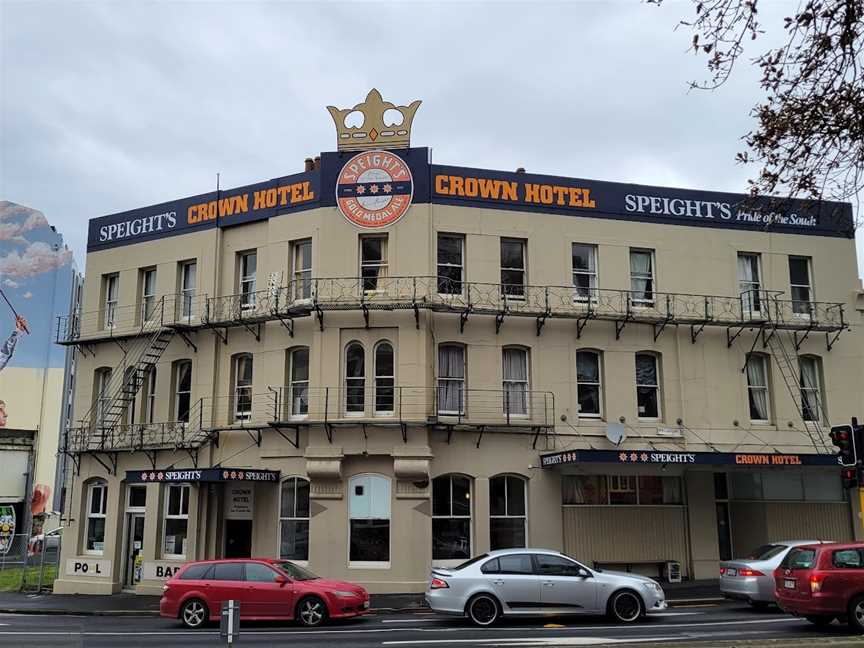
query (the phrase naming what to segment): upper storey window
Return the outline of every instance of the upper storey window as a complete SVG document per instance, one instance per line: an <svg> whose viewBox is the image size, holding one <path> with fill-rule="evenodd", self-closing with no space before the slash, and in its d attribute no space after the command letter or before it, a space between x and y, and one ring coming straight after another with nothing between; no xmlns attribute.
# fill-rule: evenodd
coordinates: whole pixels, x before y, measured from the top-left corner
<svg viewBox="0 0 864 648"><path fill-rule="evenodd" d="M809 317L811 313L812 309L813 290L811 284L811 257L789 256L789 271L793 313L798 316Z"/></svg>
<svg viewBox="0 0 864 648"><path fill-rule="evenodd" d="M760 292L761 288L760 275L760 257L758 254L746 253L739 253L737 257L737 266L739 286L739 291L741 300L742 308L744 314L756 313L761 310L761 305Z"/></svg>
<svg viewBox="0 0 864 648"><path fill-rule="evenodd" d="M526 240L520 239L502 238L500 244L501 286L502 297L514 299L524 299L526 284Z"/></svg>
<svg viewBox="0 0 864 648"><path fill-rule="evenodd" d="M634 249L630 248L631 299L632 305L650 307L654 305L655 280L654 264L654 251L646 249Z"/></svg>
<svg viewBox="0 0 864 648"><path fill-rule="evenodd" d="M361 236L360 241L360 266L362 291L378 291L384 288L381 281L388 273L387 238L386 236Z"/></svg>
<svg viewBox="0 0 864 648"><path fill-rule="evenodd" d="M238 277L241 309L254 309L256 301L255 295L256 287L257 263L257 251L251 251L238 254L239 268Z"/></svg>
<svg viewBox="0 0 864 648"><path fill-rule="evenodd" d="M294 298L298 300L312 299L312 243L311 239L304 239L293 243L293 266Z"/></svg>
<svg viewBox="0 0 864 648"><path fill-rule="evenodd" d="M461 295L463 291L464 271L464 237L460 235L448 234L439 234L437 242L437 293L444 295Z"/></svg>
<svg viewBox="0 0 864 648"><path fill-rule="evenodd" d="M588 302L592 297L596 297L597 281L596 246L572 243L572 281L574 288L574 300L581 302Z"/></svg>

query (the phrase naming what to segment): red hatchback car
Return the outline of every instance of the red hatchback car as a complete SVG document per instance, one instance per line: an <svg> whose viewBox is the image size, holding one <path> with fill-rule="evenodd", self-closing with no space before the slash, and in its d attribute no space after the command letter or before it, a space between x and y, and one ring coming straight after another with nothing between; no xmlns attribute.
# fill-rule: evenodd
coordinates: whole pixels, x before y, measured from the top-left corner
<svg viewBox="0 0 864 648"><path fill-rule="evenodd" d="M305 626L317 626L329 618L345 618L366 614L369 609L369 594L363 587L348 582L324 579L289 561L269 559L232 559L186 563L165 585L160 603L160 613L162 617L179 618L188 628L198 628L210 621L218 621L221 613L221 602L232 599L240 602L240 620L297 620Z"/></svg>
<svg viewBox="0 0 864 648"><path fill-rule="evenodd" d="M816 545L806 545L793 548L774 572L776 602L783 610L796 616L800 616L819 626L827 625L836 619L848 623L855 631L864 632L864 543L832 543Z"/></svg>

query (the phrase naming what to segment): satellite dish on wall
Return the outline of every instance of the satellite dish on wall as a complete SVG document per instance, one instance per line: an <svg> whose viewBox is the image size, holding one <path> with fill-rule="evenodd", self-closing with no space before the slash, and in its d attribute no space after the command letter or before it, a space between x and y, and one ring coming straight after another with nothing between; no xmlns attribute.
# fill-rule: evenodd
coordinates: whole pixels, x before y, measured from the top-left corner
<svg viewBox="0 0 864 648"><path fill-rule="evenodd" d="M614 422L607 423L606 436L609 441L616 445L620 445L627 437L624 425Z"/></svg>

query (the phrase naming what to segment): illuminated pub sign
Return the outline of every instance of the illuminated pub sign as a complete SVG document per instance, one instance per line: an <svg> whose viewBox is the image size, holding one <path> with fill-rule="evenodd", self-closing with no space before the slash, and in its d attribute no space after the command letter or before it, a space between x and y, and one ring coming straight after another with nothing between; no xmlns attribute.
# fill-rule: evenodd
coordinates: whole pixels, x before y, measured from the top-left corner
<svg viewBox="0 0 864 648"><path fill-rule="evenodd" d="M753 453L690 452L647 450L568 450L540 456L542 468L581 463L608 463L624 465L661 465L665 464L706 465L733 465L756 468L786 466L838 466L837 457L833 455L805 454Z"/></svg>
<svg viewBox="0 0 864 648"><path fill-rule="evenodd" d="M479 169L431 164L429 148L410 148L411 128L420 100L402 106L385 102L374 88L363 103L344 109L327 107L336 124L338 152L321 153L320 162L311 170L237 188L215 191L93 219L89 223L88 252L204 230L292 215L312 208L332 208L333 215L363 229L384 229L411 217L410 205L423 203L657 223L765 231L853 238L854 234L851 204L845 203L792 200L638 185L545 175ZM349 125L352 114L364 117L360 126Z"/></svg>
<svg viewBox="0 0 864 648"><path fill-rule="evenodd" d="M227 468L181 469L170 468L147 470L127 470L126 475L126 483L152 483L223 482L256 481L278 483L280 475L279 471L259 469Z"/></svg>

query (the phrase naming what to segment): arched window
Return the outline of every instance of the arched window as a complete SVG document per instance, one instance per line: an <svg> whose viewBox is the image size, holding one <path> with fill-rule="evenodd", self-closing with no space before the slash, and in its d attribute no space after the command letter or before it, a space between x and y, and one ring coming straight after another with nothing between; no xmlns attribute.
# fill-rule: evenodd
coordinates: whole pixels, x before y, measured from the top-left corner
<svg viewBox="0 0 864 648"><path fill-rule="evenodd" d="M581 350L576 352L576 371L578 416L582 418L602 418L602 388L601 357L600 353L592 350Z"/></svg>
<svg viewBox="0 0 864 648"><path fill-rule="evenodd" d="M444 415L464 415L465 409L465 380L466 372L465 347L458 344L440 344L438 351L438 413Z"/></svg>
<svg viewBox="0 0 864 648"><path fill-rule="evenodd" d="M523 477L515 475L500 475L490 479L490 546L491 550L510 548L520 548L526 546L527 531L527 496L526 481Z"/></svg>
<svg viewBox="0 0 864 648"><path fill-rule="evenodd" d="M362 415L365 410L365 354L363 346L358 342L352 342L346 347L345 368L346 413L350 415Z"/></svg>
<svg viewBox="0 0 864 648"><path fill-rule="evenodd" d="M87 485L85 502L86 512L86 524L85 553L95 555L102 555L104 550L108 487L107 483L102 480L94 480Z"/></svg>
<svg viewBox="0 0 864 648"><path fill-rule="evenodd" d="M432 528L433 560L467 559L471 557L471 482L468 477L461 475L443 475L432 480L433 493L432 502Z"/></svg>
<svg viewBox="0 0 864 648"><path fill-rule="evenodd" d="M349 514L350 522L349 561L353 563L390 563L390 525L391 497L390 481L386 476L371 474L362 474L351 477L349 481Z"/></svg>
<svg viewBox="0 0 864 648"><path fill-rule="evenodd" d="M661 418L660 371L660 362L658 354L647 352L635 353L635 369L638 418L643 419L655 420Z"/></svg>
<svg viewBox="0 0 864 648"><path fill-rule="evenodd" d="M280 551L279 555L281 559L308 561L310 503L309 488L309 481L301 477L289 477L282 481L280 497L280 532L279 541Z"/></svg>
<svg viewBox="0 0 864 648"><path fill-rule="evenodd" d="M825 419L825 408L822 384L822 374L821 359L816 356L799 356L799 370L800 394L803 420L818 422Z"/></svg>
<svg viewBox="0 0 864 648"><path fill-rule="evenodd" d="M393 346L387 341L380 341L375 348L374 364L375 380L375 413L381 415L392 415L395 410L395 364Z"/></svg>
<svg viewBox="0 0 864 648"><path fill-rule="evenodd" d="M309 401L309 347L299 347L288 351L288 367L287 371L289 383L288 395L289 403L289 417L304 417L308 415Z"/></svg>
<svg viewBox="0 0 864 648"><path fill-rule="evenodd" d="M508 416L524 416L528 414L529 372L528 363L528 350L520 347L508 347L503 349L503 387L504 413Z"/></svg>
<svg viewBox="0 0 864 648"><path fill-rule="evenodd" d="M252 415L252 392L253 370L253 359L251 354L239 354L234 357L234 369L233 367L234 379L233 395L234 403L234 419L238 421L249 420Z"/></svg>
<svg viewBox="0 0 864 648"><path fill-rule="evenodd" d="M191 405L192 363L190 360L178 360L173 363L173 374L172 381L174 386L173 395L173 404L172 413L175 421L180 422L188 422Z"/></svg>
<svg viewBox="0 0 864 648"><path fill-rule="evenodd" d="M769 392L768 369L768 357L762 354L751 353L747 355L746 368L750 420L759 423L765 423L770 421L771 410Z"/></svg>

